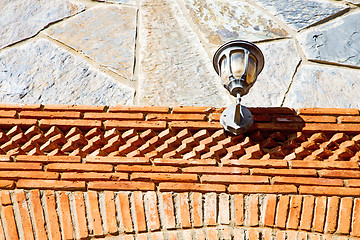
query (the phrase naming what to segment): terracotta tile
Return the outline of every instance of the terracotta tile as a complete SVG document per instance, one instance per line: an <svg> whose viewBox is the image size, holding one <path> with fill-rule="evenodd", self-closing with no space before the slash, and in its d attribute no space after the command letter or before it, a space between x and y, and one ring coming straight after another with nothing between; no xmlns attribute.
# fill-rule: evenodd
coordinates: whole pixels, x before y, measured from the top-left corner
<svg viewBox="0 0 360 240"><path fill-rule="evenodd" d="M267 194L266 200L266 204L264 220L264 226L268 226L270 227L274 226L276 213L277 197L276 195L272 194Z"/></svg>
<svg viewBox="0 0 360 240"><path fill-rule="evenodd" d="M118 231L117 221L116 218L115 199L115 197L114 192L109 191L105 191L104 193L105 209L105 216L102 216L106 218L106 228L108 233L113 234L117 233Z"/></svg>
<svg viewBox="0 0 360 240"><path fill-rule="evenodd" d="M56 204L55 195L54 191L50 190L46 190L45 192L44 190L44 201L46 205L46 209L45 214L46 224L48 227L48 233L50 238L53 239L61 239L61 235L60 230L59 221L56 209Z"/></svg>
<svg viewBox="0 0 360 240"><path fill-rule="evenodd" d="M279 199L277 206L276 216L275 221L275 227L284 228L286 227L286 222L288 214L290 197L286 195L282 195L284 196L280 196Z"/></svg>
<svg viewBox="0 0 360 240"><path fill-rule="evenodd" d="M338 215L339 207L339 201L340 201L339 197L335 196L333 196L328 198L327 210L326 217L324 233L333 233L336 231Z"/></svg>
<svg viewBox="0 0 360 240"><path fill-rule="evenodd" d="M349 234L350 230L351 223L351 219L353 203L353 200L354 199L345 197L346 198L341 198L340 204L338 225L337 232L341 234Z"/></svg>
<svg viewBox="0 0 360 240"><path fill-rule="evenodd" d="M133 231L133 227L131 215L130 210L129 197L127 193L125 192L119 192L118 195L119 200L120 204L121 220L122 218L123 229L125 233L131 232Z"/></svg>
<svg viewBox="0 0 360 240"><path fill-rule="evenodd" d="M297 229L299 225L300 219L301 208L302 206L302 201L303 199L301 195L293 195L291 197L289 209L289 214L287 224L287 229Z"/></svg>
<svg viewBox="0 0 360 240"><path fill-rule="evenodd" d="M60 212L59 217L60 215L60 224L62 231L63 237L66 239L74 239L73 226L72 222L72 218L70 210L70 205L68 196L66 192L59 192L58 195L58 199L57 201L59 206Z"/></svg>
<svg viewBox="0 0 360 240"><path fill-rule="evenodd" d="M134 205L136 218L136 223L133 225L135 225L138 232L143 232L147 230L146 223L145 214L144 210L143 197L142 192L138 191L134 191L136 192L133 192Z"/></svg>
<svg viewBox="0 0 360 240"><path fill-rule="evenodd" d="M104 234L101 216L99 206L99 204L97 192L93 191L89 191L87 192L90 216L88 216L89 222L89 229L90 233L92 233L96 236L103 236Z"/></svg>
<svg viewBox="0 0 360 240"><path fill-rule="evenodd" d="M202 203L203 194L198 192L194 192L190 194L191 206L192 211L191 212L191 216L193 227L199 227L203 226L203 210L202 212L203 206L203 201Z"/></svg>
<svg viewBox="0 0 360 240"><path fill-rule="evenodd" d="M160 228L160 222L158 210L157 197L156 192L152 191L150 191L145 193L144 198L146 213L148 221L148 228L152 231L161 229Z"/></svg>
<svg viewBox="0 0 360 240"><path fill-rule="evenodd" d="M40 198L40 194L39 190L31 190L30 193L29 202L30 200L32 210L33 218L34 225L33 226L35 235L40 239L47 239L47 236L45 228L45 220L43 212L43 208L41 204Z"/></svg>
<svg viewBox="0 0 360 240"><path fill-rule="evenodd" d="M179 213L180 216L179 217L180 223L182 228L190 228L191 226L190 217L190 213L189 198L188 193L184 192L186 193L179 193L178 195Z"/></svg>
<svg viewBox="0 0 360 240"><path fill-rule="evenodd" d="M323 196L319 197L317 197L315 203L314 216L313 223L313 227L314 231L319 232L323 232L325 219L326 208L326 204L327 198Z"/></svg>
<svg viewBox="0 0 360 240"><path fill-rule="evenodd" d="M161 193L160 195L161 199L161 203L160 212L162 212L163 216L163 226L167 229L174 229L176 226L175 216L173 199L171 193Z"/></svg>

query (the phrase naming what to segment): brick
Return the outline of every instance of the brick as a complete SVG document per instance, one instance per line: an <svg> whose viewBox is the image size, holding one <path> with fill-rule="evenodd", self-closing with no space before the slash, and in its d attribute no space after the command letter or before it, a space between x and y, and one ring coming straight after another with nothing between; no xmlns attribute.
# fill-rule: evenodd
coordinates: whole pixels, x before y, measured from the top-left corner
<svg viewBox="0 0 360 240"><path fill-rule="evenodd" d="M87 105L72 105L54 104L46 104L48 105L44 105L44 111L72 111L91 112L103 112L105 108L105 106Z"/></svg>
<svg viewBox="0 0 360 240"><path fill-rule="evenodd" d="M357 109L343 108L345 109L337 108L300 108L299 110L299 114L308 115L359 115L359 110Z"/></svg>
<svg viewBox="0 0 360 240"><path fill-rule="evenodd" d="M206 120L206 115L204 114L158 114L151 113L147 115L146 120L149 121L202 121Z"/></svg>
<svg viewBox="0 0 360 240"><path fill-rule="evenodd" d="M133 231L133 227L131 217L130 210L129 197L127 193L123 192L119 192L118 195L118 200L119 198L121 216L123 227L124 232L126 233L131 232Z"/></svg>
<svg viewBox="0 0 360 240"><path fill-rule="evenodd" d="M264 193L283 194L288 194L297 193L297 189L296 186L292 185L266 185L240 184L230 184L228 190L231 193L241 193L245 194L258 193Z"/></svg>
<svg viewBox="0 0 360 240"><path fill-rule="evenodd" d="M222 160L223 165L226 166L231 166L248 167L267 168L288 168L287 161L281 160L260 160L262 161L256 160Z"/></svg>
<svg viewBox="0 0 360 240"><path fill-rule="evenodd" d="M61 235L60 231L59 220L57 215L56 206L55 194L54 191L48 190L47 189L44 193L44 197L47 211L45 211L45 217L49 232L48 233L51 239L61 239Z"/></svg>
<svg viewBox="0 0 360 240"><path fill-rule="evenodd" d="M189 198L188 193L184 192L186 193L179 193L178 195L179 215L180 224L181 228L190 228L191 226L190 217L190 213Z"/></svg>
<svg viewBox="0 0 360 240"><path fill-rule="evenodd" d="M339 197L333 196L328 198L327 209L325 225L324 232L327 233L334 233L336 229L338 216L339 204Z"/></svg>
<svg viewBox="0 0 360 240"><path fill-rule="evenodd" d="M105 131L110 129L115 128L119 130L135 129L138 130L148 130L146 129L158 130L165 129L166 127L166 122L164 121L135 121L137 120L131 121L126 121L112 120L108 120L104 122Z"/></svg>
<svg viewBox="0 0 360 240"><path fill-rule="evenodd" d="M299 225L300 220L300 216L302 204L302 196L298 195L295 195L291 196L290 204L290 208L289 213L287 224L287 229L297 229Z"/></svg>
<svg viewBox="0 0 360 240"><path fill-rule="evenodd" d="M44 180L20 179L17 184L17 188L28 189L44 189L65 190L85 190L85 182L83 181L69 181L49 180Z"/></svg>
<svg viewBox="0 0 360 240"><path fill-rule="evenodd" d="M337 122L337 118L334 116L322 115L318 116L314 115L299 115L299 116L303 121L311 123L335 123Z"/></svg>
<svg viewBox="0 0 360 240"><path fill-rule="evenodd" d="M0 220L0 237L1 239L5 239L5 234L4 230L3 225Z"/></svg>
<svg viewBox="0 0 360 240"><path fill-rule="evenodd" d="M276 239L279 240L285 240L286 238L286 232L284 231L277 231L276 234ZM253 238L256 239L258 238Z"/></svg>
<svg viewBox="0 0 360 240"><path fill-rule="evenodd" d="M15 118L17 113L15 110L11 110L7 111L5 110L1 110L0 113L0 118Z"/></svg>
<svg viewBox="0 0 360 240"><path fill-rule="evenodd" d="M153 106L149 107L133 106L128 106L118 105L120 106L111 107L109 108L109 112L137 112L156 113L168 113L169 111L169 107L165 107Z"/></svg>
<svg viewBox="0 0 360 240"><path fill-rule="evenodd" d="M188 106L180 106L176 107L173 107L172 112L173 113L209 113L214 111L214 108L210 107L206 107Z"/></svg>
<svg viewBox="0 0 360 240"><path fill-rule="evenodd" d="M172 129L181 129L186 128L190 130L198 130L203 129L214 130L218 130L223 128L219 122L208 122L190 121L172 121L170 122L169 123L169 127Z"/></svg>
<svg viewBox="0 0 360 240"><path fill-rule="evenodd" d="M248 203L249 205L248 210L247 208L249 218L248 222L249 226L254 227L259 225L259 213L258 215L259 210L258 208L259 202L259 198L257 194L251 194L248 199L249 203Z"/></svg>
<svg viewBox="0 0 360 240"><path fill-rule="evenodd" d="M191 206L191 210L192 208L191 215L192 223L193 227L199 227L203 226L203 204L202 200L203 194L199 192L193 192L190 194Z"/></svg>
<svg viewBox="0 0 360 240"><path fill-rule="evenodd" d="M173 166L183 167L192 166L215 166L217 163L216 159L182 159L172 158L166 159L162 158L158 158L153 160L154 165Z"/></svg>
<svg viewBox="0 0 360 240"><path fill-rule="evenodd" d="M59 173L55 173L39 171L0 171L0 179L14 180L21 179L51 179L55 180L59 178Z"/></svg>
<svg viewBox="0 0 360 240"><path fill-rule="evenodd" d="M131 180L137 180L155 182L164 182L168 181L181 182L197 182L198 178L196 174L172 173L133 173L129 176Z"/></svg>
<svg viewBox="0 0 360 240"><path fill-rule="evenodd" d="M73 229L71 212L70 211L70 205L68 195L65 193L67 192L59 192L58 197L58 204L60 208L60 220L62 232L65 239L74 239Z"/></svg>
<svg viewBox="0 0 360 240"><path fill-rule="evenodd" d="M155 189L155 184L150 182L132 181L95 181L93 182L89 182L88 185L88 189L95 190L122 190L126 191L135 190L150 191Z"/></svg>
<svg viewBox="0 0 360 240"><path fill-rule="evenodd" d="M0 194L1 198L1 204L4 206L8 205L12 205L12 201L10 197L10 192L7 190L5 190L0 193L1 195Z"/></svg>
<svg viewBox="0 0 360 240"><path fill-rule="evenodd" d="M187 167L182 169L182 172L188 173L192 173L205 174L203 173L212 174L247 174L249 173L249 169L248 168L230 167L225 167L207 166L198 166L194 167Z"/></svg>
<svg viewBox="0 0 360 240"><path fill-rule="evenodd" d="M344 197L346 198L341 198L340 204L339 217L338 224L337 233L344 234L349 234L350 231L351 219L352 212L353 202L352 198L350 198Z"/></svg>
<svg viewBox="0 0 360 240"><path fill-rule="evenodd" d="M302 194L322 195L327 196L350 196L357 197L360 193L360 188L356 188L338 187L332 187L312 186L300 186L299 189L299 193Z"/></svg>
<svg viewBox="0 0 360 240"><path fill-rule="evenodd" d="M47 236L45 228L45 220L43 212L43 208L41 204L40 198L40 194L39 190L31 190L29 200L31 204L33 216L33 223L34 223L33 227L35 235L40 239L47 239Z"/></svg>
<svg viewBox="0 0 360 240"><path fill-rule="evenodd" d="M266 198L266 204L264 220L264 226L269 227L273 227L275 222L276 208L277 200L277 196L273 194L268 194Z"/></svg>
<svg viewBox="0 0 360 240"><path fill-rule="evenodd" d="M312 225L315 232L323 232L325 220L326 206L327 198L324 196L319 196L321 197L317 197L315 202L314 217Z"/></svg>
<svg viewBox="0 0 360 240"><path fill-rule="evenodd" d="M231 217L234 219L235 223L237 226L241 226L244 225L244 195L242 194L235 194L234 197L234 216Z"/></svg>
<svg viewBox="0 0 360 240"><path fill-rule="evenodd" d="M318 173L320 177L331 178L360 178L360 171L350 170L319 170Z"/></svg>
<svg viewBox="0 0 360 240"><path fill-rule="evenodd" d="M275 227L281 228L285 228L286 227L286 223L289 207L289 203L290 197L285 195L281 196L280 195L279 200L277 206L276 216L275 223Z"/></svg>
<svg viewBox="0 0 360 240"><path fill-rule="evenodd" d="M90 163L99 163L118 164L150 164L150 159L143 157L98 157L100 156L94 157L89 156L85 158L85 162Z"/></svg>
<svg viewBox="0 0 360 240"><path fill-rule="evenodd" d="M81 117L79 112L72 111L72 112L61 111L57 112L51 111L22 111L19 113L20 119L32 118L39 119L52 119L57 118L61 119L66 118L74 119L78 119Z"/></svg>
<svg viewBox="0 0 360 240"><path fill-rule="evenodd" d="M338 119L340 123L359 123L360 121L360 116L340 116Z"/></svg>
<svg viewBox="0 0 360 240"><path fill-rule="evenodd" d="M105 207L105 211L106 225L107 232L111 234L114 234L118 232L118 229L116 217L115 198L114 192L109 191L105 191L104 194Z"/></svg>
<svg viewBox="0 0 360 240"><path fill-rule="evenodd" d="M117 165L116 170L118 172L170 172L178 172L179 169L177 167L165 166L150 166L132 165L131 166L125 165Z"/></svg>
<svg viewBox="0 0 360 240"><path fill-rule="evenodd" d="M354 201L354 206L352 219L351 234L353 236L359 237L360 235L360 198L355 198Z"/></svg>
<svg viewBox="0 0 360 240"><path fill-rule="evenodd" d="M312 169L267 169L253 168L255 169L251 169L251 174L253 175L257 175L276 176L312 176L316 177L317 175L316 170Z"/></svg>
<svg viewBox="0 0 360 240"><path fill-rule="evenodd" d="M42 170L42 164L38 163L26 163L8 162L0 162L0 170L20 170L29 171Z"/></svg>
<svg viewBox="0 0 360 240"><path fill-rule="evenodd" d="M18 240L19 238L13 209L14 208L10 205L7 206L3 206L1 210L2 213L2 217L5 228L5 236L9 239L14 240Z"/></svg>
<svg viewBox="0 0 360 240"><path fill-rule="evenodd" d="M320 186L318 185L327 186L343 186L343 181L339 179L325 179L321 178L303 177L274 177L273 179L273 183L276 184L285 184L304 185L313 185Z"/></svg>
<svg viewBox="0 0 360 240"><path fill-rule="evenodd" d="M122 112L114 113L102 113L86 112L88 113L84 113L84 119L106 120L143 120L144 118L143 113L120 113Z"/></svg>
<svg viewBox="0 0 360 240"><path fill-rule="evenodd" d="M360 187L360 179L349 179L351 180L347 180L347 186L350 187Z"/></svg>
<svg viewBox="0 0 360 240"><path fill-rule="evenodd" d="M20 127L30 127L37 124L37 120L35 119L22 119L4 118L0 118L0 126L2 126L4 128L15 126L15 125Z"/></svg>
<svg viewBox="0 0 360 240"><path fill-rule="evenodd" d="M14 189L15 187L15 183L14 181L6 180L0 180L0 189Z"/></svg>
<svg viewBox="0 0 360 240"><path fill-rule="evenodd" d="M204 225L207 226L212 226L216 225L217 221L216 222L217 216L218 207L217 202L217 197L216 193L207 193L206 195L205 193L204 212Z"/></svg>
<svg viewBox="0 0 360 240"><path fill-rule="evenodd" d="M216 228L210 227L209 228L205 228L206 236L207 234L207 239L218 239L218 233Z"/></svg>
<svg viewBox="0 0 360 240"><path fill-rule="evenodd" d="M113 170L113 166L109 164L92 164L88 163L84 164L80 163L51 163L47 165L47 171L70 172L74 171L77 172L112 172Z"/></svg>
<svg viewBox="0 0 360 240"><path fill-rule="evenodd" d="M255 130L264 131L301 131L303 127L304 124L302 123L265 123L255 122L251 128L250 127L249 131L257 131Z"/></svg>
<svg viewBox="0 0 360 240"><path fill-rule="evenodd" d="M133 192L134 204L136 218L136 222L135 226L137 227L137 231L139 232L143 232L147 230L146 226L146 222L144 208L143 201L142 192L138 191L134 191L136 192Z"/></svg>
<svg viewBox="0 0 360 240"><path fill-rule="evenodd" d="M31 223L29 210L26 199L25 192L23 191L16 191L15 194L18 207L22 225L22 229L24 236L25 239L34 239L33 231L32 227L32 223Z"/></svg>
<svg viewBox="0 0 360 240"><path fill-rule="evenodd" d="M75 126L82 129L87 129L96 127L100 128L101 126L101 121L95 120L89 120L63 119L41 119L39 123L40 128L46 128L54 126L56 126L61 129L67 129L71 128ZM33 120L31 119L25 119L28 120Z"/></svg>
<svg viewBox="0 0 360 240"><path fill-rule="evenodd" d="M155 190L150 192L146 192L144 198L146 213L148 221L148 228L152 231L161 229L160 228L160 222L158 210L157 205L157 198Z"/></svg>
<svg viewBox="0 0 360 240"><path fill-rule="evenodd" d="M172 191L179 192L190 191L209 192L225 192L226 188L225 185L215 184L209 184L191 183L187 183L167 182L161 182L158 187L159 191Z"/></svg>
<svg viewBox="0 0 360 240"><path fill-rule="evenodd" d="M201 182L206 183L223 183L227 184L230 183L234 184L238 183L249 184L264 184L269 183L269 178L265 176L248 176L228 175L202 175L200 178Z"/></svg>
<svg viewBox="0 0 360 240"><path fill-rule="evenodd" d="M334 162L328 161L310 161L296 160L292 160L291 163L292 168L301 168L320 169L359 169L359 165L355 162L343 161L338 161Z"/></svg>
<svg viewBox="0 0 360 240"><path fill-rule="evenodd" d="M263 108L265 107L258 107L256 108L252 107L247 108L249 109L251 113L256 115L259 114L265 114L263 113L270 114L276 114L291 115L295 115L296 113L296 111L295 110L291 108L277 107L269 107Z"/></svg>
<svg viewBox="0 0 360 240"><path fill-rule="evenodd" d="M128 180L129 178L128 174L126 173L107 173L87 172L83 173L71 172L65 172L61 174L61 180L65 180L80 181L80 180L87 181L93 181L97 180L104 181L109 180L113 181Z"/></svg>
<svg viewBox="0 0 360 240"><path fill-rule="evenodd" d="M318 123L306 123L304 127L302 129L303 132L320 131L327 132L357 132L359 131L359 127L358 124L352 124L350 123L344 124Z"/></svg>

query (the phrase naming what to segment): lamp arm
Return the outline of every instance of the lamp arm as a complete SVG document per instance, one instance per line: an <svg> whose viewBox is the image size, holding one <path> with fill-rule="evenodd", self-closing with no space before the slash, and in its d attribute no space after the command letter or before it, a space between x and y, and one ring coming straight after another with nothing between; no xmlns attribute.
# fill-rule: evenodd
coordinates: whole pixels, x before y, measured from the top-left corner
<svg viewBox="0 0 360 240"><path fill-rule="evenodd" d="M241 113L241 96L240 92L237 92L236 106L235 109L234 120L236 124L240 124L241 120L242 122L243 117Z"/></svg>

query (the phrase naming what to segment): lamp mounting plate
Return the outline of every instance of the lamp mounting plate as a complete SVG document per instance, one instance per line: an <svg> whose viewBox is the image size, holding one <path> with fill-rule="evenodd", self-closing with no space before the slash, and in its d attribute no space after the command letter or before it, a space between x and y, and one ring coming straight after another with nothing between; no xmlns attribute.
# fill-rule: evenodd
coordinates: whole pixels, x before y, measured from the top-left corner
<svg viewBox="0 0 360 240"><path fill-rule="evenodd" d="M226 131L228 131L236 135L247 131L247 129L251 127L254 121L251 113L246 107L241 105L241 119L240 123L236 123L235 120L236 108L236 104L230 106L224 110L220 118L220 122Z"/></svg>

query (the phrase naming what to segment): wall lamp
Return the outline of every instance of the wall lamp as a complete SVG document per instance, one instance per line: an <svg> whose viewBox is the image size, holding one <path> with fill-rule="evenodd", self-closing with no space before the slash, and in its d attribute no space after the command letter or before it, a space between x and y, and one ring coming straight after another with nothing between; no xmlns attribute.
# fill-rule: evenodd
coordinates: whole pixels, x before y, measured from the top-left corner
<svg viewBox="0 0 360 240"><path fill-rule="evenodd" d="M259 74L262 70L264 66L264 57L260 49L252 43L240 40L234 40L236 41L231 41L224 44L215 52L213 59L213 64L216 71L220 77L225 88L229 91L232 96L236 97L236 104L230 106L224 110L220 118L221 125L228 131L236 135L246 131L253 123L253 119L252 115L248 109L240 104L242 96L246 95L254 84Z"/></svg>

